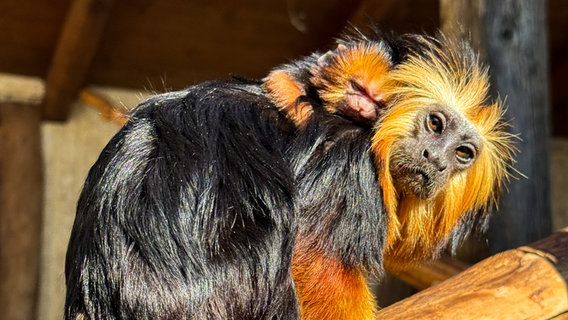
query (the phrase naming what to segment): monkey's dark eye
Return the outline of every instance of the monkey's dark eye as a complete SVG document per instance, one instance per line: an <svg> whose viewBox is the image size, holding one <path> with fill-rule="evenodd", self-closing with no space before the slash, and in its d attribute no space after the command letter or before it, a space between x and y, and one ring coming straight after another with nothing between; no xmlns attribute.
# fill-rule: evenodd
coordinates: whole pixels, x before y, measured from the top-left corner
<svg viewBox="0 0 568 320"><path fill-rule="evenodd" d="M356 91L362 94L367 94L367 91L365 87L356 81L352 79L349 82L352 88Z"/></svg>
<svg viewBox="0 0 568 320"><path fill-rule="evenodd" d="M464 162L469 162L473 159L475 155L475 151L470 147L466 146L461 146L457 148L456 149L456 155L458 159Z"/></svg>
<svg viewBox="0 0 568 320"><path fill-rule="evenodd" d="M444 119L440 115L434 114L430 114L428 117L428 121L427 125L430 130L436 133L442 133L442 132L444 128Z"/></svg>

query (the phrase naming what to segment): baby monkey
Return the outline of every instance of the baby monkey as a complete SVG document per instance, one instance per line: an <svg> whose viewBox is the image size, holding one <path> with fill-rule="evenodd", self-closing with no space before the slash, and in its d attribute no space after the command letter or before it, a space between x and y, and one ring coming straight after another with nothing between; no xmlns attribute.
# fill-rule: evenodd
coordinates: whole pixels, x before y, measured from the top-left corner
<svg viewBox="0 0 568 320"><path fill-rule="evenodd" d="M370 124L385 111L385 93L392 84L387 75L392 68L399 63L404 50L400 39L388 38L377 35L376 39L370 39L360 34L352 36L346 36L337 41L337 47L323 54L316 53L273 69L263 81L264 89L276 105L282 110L299 126L303 126L318 105L322 105L327 112L345 117L356 122L364 124Z"/></svg>

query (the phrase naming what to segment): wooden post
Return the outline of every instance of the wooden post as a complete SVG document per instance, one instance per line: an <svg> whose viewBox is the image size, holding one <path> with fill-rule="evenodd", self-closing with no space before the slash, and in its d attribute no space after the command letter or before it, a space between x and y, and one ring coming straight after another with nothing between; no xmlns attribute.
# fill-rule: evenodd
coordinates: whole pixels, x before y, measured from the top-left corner
<svg viewBox="0 0 568 320"><path fill-rule="evenodd" d="M514 319L551 319L568 312L568 287L566 281L568 274L568 227L560 232L531 245L503 252L484 260L450 279L380 311L377 315L377 319L436 319L443 320L464 319L499 319L503 320Z"/></svg>
<svg viewBox="0 0 568 320"><path fill-rule="evenodd" d="M35 313L37 301L40 247L40 235L42 216L42 185L43 181L40 133L40 113L37 106L0 103L0 310L1 318L5 320L24 320L35 319Z"/></svg>
<svg viewBox="0 0 568 320"><path fill-rule="evenodd" d="M512 180L502 197L499 208L491 222L488 235L491 254L534 241L551 232L550 178L549 173L549 110L547 36L546 27L546 1L522 0L504 0L500 1L478 0L441 0L441 15L443 31L453 36L471 38L473 45L480 53L489 66L492 80L492 89L505 99L508 109L506 115L512 126L512 132L519 133L522 140L517 145L519 152L514 168L527 177Z"/></svg>

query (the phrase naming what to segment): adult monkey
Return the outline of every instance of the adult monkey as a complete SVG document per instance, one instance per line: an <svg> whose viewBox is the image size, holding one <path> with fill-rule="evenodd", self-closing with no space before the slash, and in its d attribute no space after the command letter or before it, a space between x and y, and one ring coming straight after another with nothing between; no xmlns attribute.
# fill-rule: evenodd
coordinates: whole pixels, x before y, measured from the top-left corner
<svg viewBox="0 0 568 320"><path fill-rule="evenodd" d="M390 74L396 85L386 92L388 106L377 129L316 107L299 132L262 93L258 82L238 80L210 82L153 98L134 111L128 124L112 139L89 174L81 196L67 256L66 269L67 288L66 319L148 319L155 318L298 319L298 307L290 268L296 282L302 317L309 319L371 319L376 305L363 276L364 272L381 272L383 247L386 262L395 266L435 255L454 234L463 235L475 213L492 201L505 175L510 154L510 136L503 129L500 104L483 105L487 94L487 76L468 49L424 37L423 44ZM446 202L453 211L444 211Z"/></svg>
<svg viewBox="0 0 568 320"><path fill-rule="evenodd" d="M414 35L406 35L398 39L406 52L403 57L383 40L371 41L365 37L357 41L340 41L338 48L319 56L315 55L277 68L266 78L264 86L269 94L281 94L273 100L299 126L309 128L312 123L325 123L328 130L335 131L325 143L319 144L323 151L304 165L298 178L303 206L299 215L299 231L294 249L293 274L300 300L302 319L372 319L377 305L366 283L364 273L380 273L383 264L394 271L417 261L435 258L451 240L454 247L478 224L484 225L487 209L494 204L508 175L508 168L513 156L512 135L505 131L506 124L501 120L503 110L499 101L488 103L488 75L471 48L466 43L456 43L440 35L438 39ZM350 127L344 123L346 118L359 122L373 119L382 114L373 132L363 130L364 126ZM367 161L374 163L376 172L357 156L368 149L373 150ZM373 196L368 190L374 190L380 201L379 205L363 200ZM371 171L376 173L379 185L375 187L367 178ZM384 257L381 255L379 243L385 243ZM318 106L305 101L320 101ZM387 216L382 221L376 214Z"/></svg>

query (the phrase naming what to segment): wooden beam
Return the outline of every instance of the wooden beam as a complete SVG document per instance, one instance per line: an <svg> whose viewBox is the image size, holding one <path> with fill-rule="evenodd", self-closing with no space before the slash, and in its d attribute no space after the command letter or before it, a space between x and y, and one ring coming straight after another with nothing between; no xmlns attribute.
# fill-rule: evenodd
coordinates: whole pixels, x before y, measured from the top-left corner
<svg viewBox="0 0 568 320"><path fill-rule="evenodd" d="M20 320L35 319L37 302L40 248L40 239L42 220L43 192L43 181L40 132L40 114L37 106L9 103L0 103L0 155L0 192L0 308L3 320Z"/></svg>
<svg viewBox="0 0 568 320"><path fill-rule="evenodd" d="M73 0L61 32L46 79L46 91L43 103L43 115L45 119L62 121L67 119L71 104L82 85L89 70L90 65L98 46L108 16L115 0Z"/></svg>
<svg viewBox="0 0 568 320"><path fill-rule="evenodd" d="M45 90L44 89L44 82L41 78L23 76L8 74L0 74L0 102L31 104L36 105L40 103L43 98Z"/></svg>
<svg viewBox="0 0 568 320"><path fill-rule="evenodd" d="M451 258L447 256L443 256L440 260L423 262L419 264L405 268L404 270L399 270L390 274L410 285L416 289L421 290L431 287L448 279L451 277L456 275L463 271L467 268L467 264L464 263Z"/></svg>
<svg viewBox="0 0 568 320"><path fill-rule="evenodd" d="M464 319L499 319L503 320L524 319L549 319L568 312L568 288L565 276L568 269L568 227L560 232L531 245L501 253L484 260L456 276L438 285L425 290L378 312L377 319L436 319L443 320Z"/></svg>
<svg viewBox="0 0 568 320"><path fill-rule="evenodd" d="M440 260L422 262L415 265L409 266L402 270L387 270L387 275L379 280L380 284L373 287L375 295L378 299L380 306L386 307L414 294L418 291L426 289L444 281L458 274L467 268L467 264L447 256L443 256Z"/></svg>

